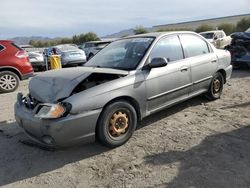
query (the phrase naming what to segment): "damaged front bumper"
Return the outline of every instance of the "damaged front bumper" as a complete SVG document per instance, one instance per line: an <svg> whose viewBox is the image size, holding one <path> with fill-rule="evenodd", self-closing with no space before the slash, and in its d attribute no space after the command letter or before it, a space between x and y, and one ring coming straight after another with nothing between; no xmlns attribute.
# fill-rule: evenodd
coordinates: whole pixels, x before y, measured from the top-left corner
<svg viewBox="0 0 250 188"><path fill-rule="evenodd" d="M56 119L42 119L34 116L38 110L39 104L33 108L29 108L24 102L23 97L19 96L15 105L15 117L18 124L22 127L26 134L30 137L35 141L50 147L65 147L73 145L78 144L93 142L95 139L95 131L97 120L100 114L102 109L98 109L84 112L77 114L69 114L65 117L63 117Z"/></svg>

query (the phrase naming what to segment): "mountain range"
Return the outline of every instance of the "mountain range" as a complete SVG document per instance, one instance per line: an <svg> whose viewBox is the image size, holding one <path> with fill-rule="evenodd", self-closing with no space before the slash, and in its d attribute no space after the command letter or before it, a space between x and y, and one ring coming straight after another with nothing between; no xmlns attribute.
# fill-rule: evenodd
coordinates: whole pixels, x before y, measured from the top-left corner
<svg viewBox="0 0 250 188"><path fill-rule="evenodd" d="M25 45L29 44L29 41L32 40L39 41L37 40L43 41L47 41L56 39L60 39L59 37L55 38L44 37L40 36L33 36L29 37L16 37L9 39L14 41L18 44L21 45ZM114 38L118 38L126 36L133 35L134 33L134 29L131 28L131 29L122 30L122 31L112 34L100 37L102 38L100 39ZM149 31L152 31L152 28L145 28Z"/></svg>
<svg viewBox="0 0 250 188"><path fill-rule="evenodd" d="M29 37L16 37L9 39L14 41L18 44L21 45L25 45L29 44L30 39L31 40L35 40L35 41L39 40L43 41L52 40L52 38L46 37L36 36L33 36Z"/></svg>

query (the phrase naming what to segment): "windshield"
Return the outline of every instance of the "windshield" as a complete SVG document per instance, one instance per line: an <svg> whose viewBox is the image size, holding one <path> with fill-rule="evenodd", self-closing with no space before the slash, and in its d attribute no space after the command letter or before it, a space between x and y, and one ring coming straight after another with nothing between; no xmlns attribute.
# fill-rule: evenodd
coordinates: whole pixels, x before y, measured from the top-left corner
<svg viewBox="0 0 250 188"><path fill-rule="evenodd" d="M138 65L140 61L141 61L149 47L152 43L154 39L155 38L149 37L137 37L139 38L134 38L122 39L114 42L110 44L98 53L91 59L85 64L85 66L94 67L98 67L111 68L125 70L134 70Z"/></svg>
<svg viewBox="0 0 250 188"><path fill-rule="evenodd" d="M213 39L214 33L200 33L204 38L209 39Z"/></svg>

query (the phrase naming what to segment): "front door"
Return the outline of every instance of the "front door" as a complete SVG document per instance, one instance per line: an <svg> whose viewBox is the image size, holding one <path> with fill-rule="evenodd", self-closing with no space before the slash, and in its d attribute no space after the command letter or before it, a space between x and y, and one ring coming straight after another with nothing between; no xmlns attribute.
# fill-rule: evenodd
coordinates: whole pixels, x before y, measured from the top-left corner
<svg viewBox="0 0 250 188"><path fill-rule="evenodd" d="M149 70L145 70L144 74L146 82L147 102L147 113L149 114L159 110L175 102L188 97L189 92L192 85L191 78L190 63L184 59L183 51L178 36L174 35L169 36L165 37L156 43L149 56L149 61L154 58L159 57L165 57L168 61L168 65L164 67L156 68Z"/></svg>

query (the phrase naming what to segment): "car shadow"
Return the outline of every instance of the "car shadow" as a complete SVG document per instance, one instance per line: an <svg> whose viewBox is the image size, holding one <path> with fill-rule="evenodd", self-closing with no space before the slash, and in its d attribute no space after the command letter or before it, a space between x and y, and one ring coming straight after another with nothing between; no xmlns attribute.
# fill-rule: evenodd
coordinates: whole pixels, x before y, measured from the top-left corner
<svg viewBox="0 0 250 188"><path fill-rule="evenodd" d="M236 68L238 69L233 69L231 78L234 79L235 78L239 78L250 77L250 68Z"/></svg>
<svg viewBox="0 0 250 188"><path fill-rule="evenodd" d="M23 138L27 138L22 131L18 126L16 122L9 123L7 122L0 122L0 151L2 151L0 155L0 186L6 185L18 181L33 177L43 173L49 172L62 167L68 164L72 163L92 157L100 154L110 150L109 148L103 146L97 142L95 143L69 148L62 150L49 151L43 150L37 147L31 147L20 142ZM187 101L154 114L144 119L143 121L139 122L138 129L151 124L178 112L190 106L195 106L204 103L209 102L203 97L197 97Z"/></svg>
<svg viewBox="0 0 250 188"><path fill-rule="evenodd" d="M145 158L146 164L156 165L160 165L161 167L175 163L179 163L178 168L178 173L172 181L161 184L156 186L163 187L176 187L180 188L189 187L200 187L204 188L219 187L223 188L232 187L249 187L250 183L250 124L248 125L233 131L224 133L219 133L211 136L207 136L200 144L186 151L170 151L152 155L150 155Z"/></svg>
<svg viewBox="0 0 250 188"><path fill-rule="evenodd" d="M1 122L0 125L0 152L1 150L0 159L0 186L6 185L18 181L39 175L39 174L51 171L62 167L67 164L86 159L104 152L108 150L108 148L96 143L69 148L62 150L48 151L35 147L31 147L27 145L22 144L19 140L25 138L27 138L22 131L15 122L11 123Z"/></svg>
<svg viewBox="0 0 250 188"><path fill-rule="evenodd" d="M165 118L183 110L189 107L194 106L205 104L210 102L212 102L208 100L208 99L201 95L194 98L192 98L178 104L173 105L173 106L160 111L149 116L145 118L138 124L137 129L140 129L144 127L145 126L152 124Z"/></svg>

